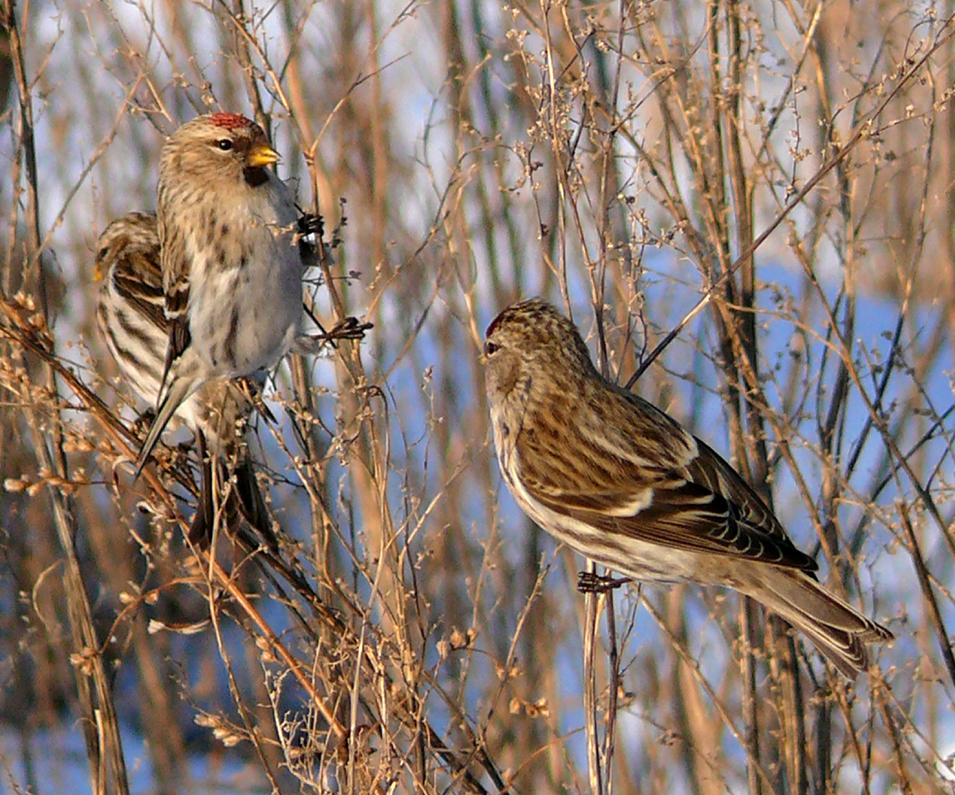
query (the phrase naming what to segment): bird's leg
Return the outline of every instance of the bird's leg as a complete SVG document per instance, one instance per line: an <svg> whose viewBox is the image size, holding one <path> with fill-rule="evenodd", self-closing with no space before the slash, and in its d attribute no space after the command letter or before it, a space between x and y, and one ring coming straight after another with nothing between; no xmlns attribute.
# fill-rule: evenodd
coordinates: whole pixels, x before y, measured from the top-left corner
<svg viewBox="0 0 955 795"><path fill-rule="evenodd" d="M266 421L273 425L277 424L277 419L265 403L262 397L262 387L255 378L247 377L239 379L235 382L245 396L260 415L264 417Z"/></svg>
<svg viewBox="0 0 955 795"><path fill-rule="evenodd" d="M586 571L581 571L578 575L577 590L581 593L591 593L600 594L609 592L621 586L633 582L632 578L628 577L616 578L611 575L599 575L594 572Z"/></svg>

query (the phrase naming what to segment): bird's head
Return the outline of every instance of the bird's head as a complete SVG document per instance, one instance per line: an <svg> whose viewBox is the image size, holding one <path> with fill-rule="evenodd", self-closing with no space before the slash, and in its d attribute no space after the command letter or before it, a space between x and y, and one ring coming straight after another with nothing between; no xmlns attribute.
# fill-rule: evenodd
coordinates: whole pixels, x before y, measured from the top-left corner
<svg viewBox="0 0 955 795"><path fill-rule="evenodd" d="M507 396L519 382L527 389L538 391L545 387L570 388L572 382L594 370L587 348L572 322L539 298L532 298L513 304L500 313L487 329L483 358L488 395Z"/></svg>
<svg viewBox="0 0 955 795"><path fill-rule="evenodd" d="M245 185L256 188L268 181L267 167L279 161L279 155L271 146L262 128L251 120L239 114L229 113L215 113L201 116L181 126L167 141L163 151L161 168L166 179L175 178L176 172L183 177L202 181L207 185Z"/></svg>
<svg viewBox="0 0 955 795"><path fill-rule="evenodd" d="M120 260L137 259L144 258L148 261L154 261L157 269L159 260L159 242L156 217L154 213L132 212L111 222L102 233L98 241L97 250L93 271L93 281L98 282L105 278L115 263Z"/></svg>

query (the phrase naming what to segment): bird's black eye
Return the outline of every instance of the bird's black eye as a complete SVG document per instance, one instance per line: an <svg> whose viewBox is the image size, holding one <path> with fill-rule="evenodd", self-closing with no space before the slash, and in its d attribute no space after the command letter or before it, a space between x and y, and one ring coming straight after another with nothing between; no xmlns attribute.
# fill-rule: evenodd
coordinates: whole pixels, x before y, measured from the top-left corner
<svg viewBox="0 0 955 795"><path fill-rule="evenodd" d="M216 144L219 150L224 151L228 151L232 150L233 146L233 142L229 139L219 139Z"/></svg>
<svg viewBox="0 0 955 795"><path fill-rule="evenodd" d="M485 355L491 356L501 348L498 344L491 341L487 341L485 345Z"/></svg>

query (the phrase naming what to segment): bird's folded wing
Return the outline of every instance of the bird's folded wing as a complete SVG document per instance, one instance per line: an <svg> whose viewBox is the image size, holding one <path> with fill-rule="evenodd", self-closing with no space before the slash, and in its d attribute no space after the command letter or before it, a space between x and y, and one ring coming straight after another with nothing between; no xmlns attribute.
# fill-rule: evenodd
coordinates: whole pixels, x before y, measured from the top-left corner
<svg viewBox="0 0 955 795"><path fill-rule="evenodd" d="M165 301L161 280L158 276L158 269L148 267L143 256L134 252L129 259L141 259L144 263L143 267L135 264L123 271L117 270L114 275L114 285L121 295L135 310L138 314L145 317L160 330L167 331L168 321L165 314ZM142 275L148 275L153 272L158 278L145 280Z"/></svg>
<svg viewBox="0 0 955 795"><path fill-rule="evenodd" d="M166 375L171 369L173 362L181 356L191 342L191 336L188 319L184 314L169 320L169 338L166 357L165 371Z"/></svg>
<svg viewBox="0 0 955 795"><path fill-rule="evenodd" d="M678 459L664 453L659 466L637 465L632 461L608 455L605 449L597 460L588 460L580 454L587 441L547 450L548 467L535 467L532 462L541 460L540 450L535 450L535 438L522 435L516 444L522 483L531 497L550 510L609 532L674 549L721 555L730 555L814 572L817 567L814 560L794 547L767 507L727 464L701 443L699 454L681 468L674 467ZM565 459L556 466L554 456Z"/></svg>
<svg viewBox="0 0 955 795"><path fill-rule="evenodd" d="M187 246L180 228L165 226L160 222L161 233L165 231L164 247L161 253L162 263L163 284L165 299L165 314L169 324L169 339L166 356L165 370L163 379L164 383L173 364L182 354L192 341L187 313L190 293L190 259L187 255Z"/></svg>
<svg viewBox="0 0 955 795"><path fill-rule="evenodd" d="M703 486L711 491L722 495L736 507L743 521L758 528L784 544L791 544L788 536L770 509L749 484L720 456L703 442L696 438L698 453L695 459L687 464L686 469L690 480Z"/></svg>

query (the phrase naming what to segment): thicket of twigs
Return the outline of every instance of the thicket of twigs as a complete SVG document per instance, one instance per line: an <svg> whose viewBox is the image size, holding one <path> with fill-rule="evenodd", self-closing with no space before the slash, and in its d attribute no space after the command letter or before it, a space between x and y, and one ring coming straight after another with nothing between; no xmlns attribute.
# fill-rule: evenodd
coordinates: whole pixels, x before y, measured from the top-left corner
<svg viewBox="0 0 955 795"><path fill-rule="evenodd" d="M951 197L955 27L930 4L823 2L386 2L4 3L0 71L2 278L0 298L0 416L3 776L12 792L91 788L98 792L274 791L289 792L950 792L955 663L947 643L952 622L952 333L955 328L955 204ZM323 359L287 361L268 397L278 425L259 420L254 450L284 541L278 557L239 543L221 527L215 556L196 555L182 539L194 502L196 451L169 447L165 466L132 483L137 404L94 329L94 239L112 217L153 206L162 136L207 108L246 112L267 127L305 209L323 214L331 259L309 276L315 314L327 325L353 314L376 324L363 343L342 342ZM817 555L826 582L897 633L854 686L827 670L811 647L730 594L684 587L624 589L599 600L574 591L579 560L521 517L502 485L489 443L479 357L485 325L512 299L541 293L572 313L606 372L626 384L672 329L679 333L633 385L723 452L770 501L799 546Z"/></svg>

